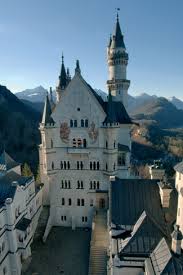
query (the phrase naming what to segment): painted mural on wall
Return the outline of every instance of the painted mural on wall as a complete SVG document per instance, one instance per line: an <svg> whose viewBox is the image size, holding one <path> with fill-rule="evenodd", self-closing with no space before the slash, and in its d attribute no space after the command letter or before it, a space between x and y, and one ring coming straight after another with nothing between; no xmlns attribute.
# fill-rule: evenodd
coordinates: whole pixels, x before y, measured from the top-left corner
<svg viewBox="0 0 183 275"><path fill-rule="evenodd" d="M98 135L98 129L96 127L94 122L92 122L88 132L89 137L92 141L92 143L95 143L97 139Z"/></svg>
<svg viewBox="0 0 183 275"><path fill-rule="evenodd" d="M60 137L63 142L66 143L69 141L70 127L69 129L68 123L64 122L60 124Z"/></svg>

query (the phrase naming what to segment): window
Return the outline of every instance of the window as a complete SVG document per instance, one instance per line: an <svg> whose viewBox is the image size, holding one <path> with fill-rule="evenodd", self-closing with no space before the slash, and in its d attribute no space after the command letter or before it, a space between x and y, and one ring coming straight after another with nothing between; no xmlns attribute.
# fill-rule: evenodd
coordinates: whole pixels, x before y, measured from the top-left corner
<svg viewBox="0 0 183 275"><path fill-rule="evenodd" d="M88 125L88 119L86 119L85 122L85 126L87 129Z"/></svg>
<svg viewBox="0 0 183 275"><path fill-rule="evenodd" d="M63 162L61 160L60 165L60 169L63 169Z"/></svg>
<svg viewBox="0 0 183 275"><path fill-rule="evenodd" d="M106 148L108 148L108 142L106 140Z"/></svg>
<svg viewBox="0 0 183 275"><path fill-rule="evenodd" d="M86 216L82 216L82 222L87 222L87 217Z"/></svg>
<svg viewBox="0 0 183 275"><path fill-rule="evenodd" d="M96 162L93 162L93 170L96 170Z"/></svg>
<svg viewBox="0 0 183 275"><path fill-rule="evenodd" d="M93 199L91 199L90 202L90 206L93 207Z"/></svg>
<svg viewBox="0 0 183 275"><path fill-rule="evenodd" d="M72 129L73 125L73 120L70 120L70 126Z"/></svg>
<svg viewBox="0 0 183 275"><path fill-rule="evenodd" d="M81 199L81 206L84 206L84 199Z"/></svg>
<svg viewBox="0 0 183 275"><path fill-rule="evenodd" d="M65 189L67 189L67 181L65 181Z"/></svg>
<svg viewBox="0 0 183 275"><path fill-rule="evenodd" d="M62 198L62 205L65 205L65 200L66 199Z"/></svg>
<svg viewBox="0 0 183 275"><path fill-rule="evenodd" d="M106 162L106 172L108 170L108 166Z"/></svg>
<svg viewBox="0 0 183 275"><path fill-rule="evenodd" d="M70 162L68 160L67 165L68 171L70 168Z"/></svg>
<svg viewBox="0 0 183 275"><path fill-rule="evenodd" d="M68 188L71 189L71 184L69 179L68 184Z"/></svg>
<svg viewBox="0 0 183 275"><path fill-rule="evenodd" d="M82 147L82 140L79 138L78 137L77 143L78 147Z"/></svg>
<svg viewBox="0 0 183 275"><path fill-rule="evenodd" d="M68 205L71 206L72 202L71 198L69 198L68 201Z"/></svg>
<svg viewBox="0 0 183 275"><path fill-rule="evenodd" d="M64 169L66 169L67 168L66 161L64 161Z"/></svg>
<svg viewBox="0 0 183 275"><path fill-rule="evenodd" d="M114 162L113 169L114 171L116 168L116 164Z"/></svg>
<svg viewBox="0 0 183 275"><path fill-rule="evenodd" d="M77 120L74 120L74 127L77 127Z"/></svg>
<svg viewBox="0 0 183 275"><path fill-rule="evenodd" d="M81 119L81 127L84 127L84 121L85 120Z"/></svg>
<svg viewBox="0 0 183 275"><path fill-rule="evenodd" d="M97 181L97 189L100 189L99 181Z"/></svg>
<svg viewBox="0 0 183 275"><path fill-rule="evenodd" d="M3 275L7 274L7 268L6 265L3 269Z"/></svg>
<svg viewBox="0 0 183 275"><path fill-rule="evenodd" d="M52 167L52 170L54 170L54 162L52 162L52 166L51 164Z"/></svg>
<svg viewBox="0 0 183 275"><path fill-rule="evenodd" d="M80 169L83 170L83 162L81 160L80 165Z"/></svg>
<svg viewBox="0 0 183 275"><path fill-rule="evenodd" d="M66 216L61 216L61 220L64 221L66 221Z"/></svg>
<svg viewBox="0 0 183 275"><path fill-rule="evenodd" d="M79 170L79 161L77 161L77 170Z"/></svg>
<svg viewBox="0 0 183 275"><path fill-rule="evenodd" d="M87 146L87 144L86 139L83 139L83 147L86 148Z"/></svg>
<svg viewBox="0 0 183 275"><path fill-rule="evenodd" d="M77 161L77 170L81 169L82 171L83 167L83 163L84 162L80 161L81 162Z"/></svg>
<svg viewBox="0 0 183 275"><path fill-rule="evenodd" d="M81 189L83 189L83 181L81 181Z"/></svg>
<svg viewBox="0 0 183 275"><path fill-rule="evenodd" d="M51 138L51 148L53 148L53 140Z"/></svg>
<svg viewBox="0 0 183 275"><path fill-rule="evenodd" d="M118 156L118 165L121 166L125 166L126 162L126 154L124 153L119 153Z"/></svg>
<svg viewBox="0 0 183 275"><path fill-rule="evenodd" d="M80 181L77 181L77 189L80 189Z"/></svg>
<svg viewBox="0 0 183 275"><path fill-rule="evenodd" d="M100 166L98 161L97 164L97 170L99 170Z"/></svg>
<svg viewBox="0 0 183 275"><path fill-rule="evenodd" d="M90 162L90 170L92 170L92 162Z"/></svg>
<svg viewBox="0 0 183 275"><path fill-rule="evenodd" d="M77 206L80 206L80 199L77 199Z"/></svg>
<svg viewBox="0 0 183 275"><path fill-rule="evenodd" d="M73 138L73 147L77 147L76 144L77 146L76 141L76 140L77 139Z"/></svg>
<svg viewBox="0 0 183 275"><path fill-rule="evenodd" d="M114 148L116 148L116 141L114 141Z"/></svg>

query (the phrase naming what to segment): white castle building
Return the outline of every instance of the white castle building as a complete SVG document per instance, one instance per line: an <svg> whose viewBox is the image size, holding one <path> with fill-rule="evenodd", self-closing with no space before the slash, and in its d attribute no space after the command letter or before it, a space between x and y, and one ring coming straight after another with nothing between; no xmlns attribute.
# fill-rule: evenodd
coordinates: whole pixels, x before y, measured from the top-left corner
<svg viewBox="0 0 183 275"><path fill-rule="evenodd" d="M56 89L57 101L56 105L47 97L45 103L42 121L40 125L40 129L42 142L40 146L40 164L41 178L44 183L44 204L50 205L50 215L45 236L46 237L52 226L73 226L71 227L91 226L93 213L94 209L99 208L108 209L109 176L113 175L119 178L128 178L130 175L130 156L131 146L130 131L132 122L126 110L127 104L127 92L130 84L126 73L128 61L128 56L121 31L118 16L114 34L110 40L107 49L107 57L109 73L109 80L107 81L108 93L108 97L106 101L86 82L82 76L78 60L76 63L75 76L71 79L68 69L66 73L63 56L60 76L58 85Z"/></svg>
<svg viewBox="0 0 183 275"><path fill-rule="evenodd" d="M42 189L36 188L34 178L21 176L20 164L16 162L4 151L0 156L0 275L21 275L22 262L28 258L31 254L31 245L38 221L42 208Z"/></svg>

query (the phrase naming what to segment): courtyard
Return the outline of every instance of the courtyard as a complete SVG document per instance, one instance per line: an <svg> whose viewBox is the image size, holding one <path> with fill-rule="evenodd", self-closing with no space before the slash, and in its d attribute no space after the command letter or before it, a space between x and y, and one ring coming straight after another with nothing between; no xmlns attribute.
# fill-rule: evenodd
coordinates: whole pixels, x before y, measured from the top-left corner
<svg viewBox="0 0 183 275"><path fill-rule="evenodd" d="M89 256L90 240L91 235L91 231L86 231L86 229L78 228L75 231L70 228L62 227L54 227L51 231L45 244L39 239L35 240L32 245L32 257L29 259L30 263L26 262L24 268L23 275L70 275L88 275Z"/></svg>

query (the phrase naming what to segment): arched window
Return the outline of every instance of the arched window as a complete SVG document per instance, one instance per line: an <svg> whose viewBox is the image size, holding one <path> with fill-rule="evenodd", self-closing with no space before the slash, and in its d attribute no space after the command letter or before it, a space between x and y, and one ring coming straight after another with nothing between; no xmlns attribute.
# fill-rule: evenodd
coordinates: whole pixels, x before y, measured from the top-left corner
<svg viewBox="0 0 183 275"><path fill-rule="evenodd" d="M77 120L74 120L74 127L77 127Z"/></svg>
<svg viewBox="0 0 183 275"><path fill-rule="evenodd" d="M81 119L81 127L84 127L84 121L85 120Z"/></svg>
<svg viewBox="0 0 183 275"><path fill-rule="evenodd" d="M64 181L62 179L61 183L61 187L63 190L64 186Z"/></svg>
<svg viewBox="0 0 183 275"><path fill-rule="evenodd" d="M3 275L6 275L7 273L7 267L4 267L3 270Z"/></svg>
<svg viewBox="0 0 183 275"><path fill-rule="evenodd" d="M73 127L73 120L70 120L70 127Z"/></svg>
<svg viewBox="0 0 183 275"><path fill-rule="evenodd" d="M83 167L83 162L81 160L80 164L80 168L82 171Z"/></svg>
<svg viewBox="0 0 183 275"><path fill-rule="evenodd" d="M81 181L81 189L83 189L83 181Z"/></svg>
<svg viewBox="0 0 183 275"><path fill-rule="evenodd" d="M53 148L53 140L51 138L51 148Z"/></svg>
<svg viewBox="0 0 183 275"><path fill-rule="evenodd" d="M94 180L93 185L93 189L96 189L96 182Z"/></svg>
<svg viewBox="0 0 183 275"><path fill-rule="evenodd" d="M65 179L65 189L67 189L67 181Z"/></svg>
<svg viewBox="0 0 183 275"><path fill-rule="evenodd" d="M71 198L69 198L68 201L68 205L71 206L72 202Z"/></svg>
<svg viewBox="0 0 183 275"><path fill-rule="evenodd" d="M60 161L60 169L63 169L63 163L64 162Z"/></svg>
<svg viewBox="0 0 183 275"><path fill-rule="evenodd" d="M69 179L68 184L68 188L71 189L71 184Z"/></svg>
<svg viewBox="0 0 183 275"><path fill-rule="evenodd" d="M93 206L93 199L91 199L90 202L90 206Z"/></svg>
<svg viewBox="0 0 183 275"><path fill-rule="evenodd" d="M62 205L65 205L65 200L66 199L62 198Z"/></svg>
<svg viewBox="0 0 183 275"><path fill-rule="evenodd" d="M52 167L51 165L53 171L54 169L54 162L52 162Z"/></svg>
<svg viewBox="0 0 183 275"><path fill-rule="evenodd" d="M82 140L79 138L77 141L77 143L78 147L82 147Z"/></svg>
<svg viewBox="0 0 183 275"><path fill-rule="evenodd" d="M67 168L70 169L70 162L68 160L67 164Z"/></svg>
<svg viewBox="0 0 183 275"><path fill-rule="evenodd" d="M77 199L77 206L80 206L80 199Z"/></svg>
<svg viewBox="0 0 183 275"><path fill-rule="evenodd" d="M114 162L113 169L114 171L116 168L116 164Z"/></svg>
<svg viewBox="0 0 183 275"><path fill-rule="evenodd" d="M90 164L90 170L92 170L92 166L93 166L91 161Z"/></svg>
<svg viewBox="0 0 183 275"><path fill-rule="evenodd" d="M86 139L83 139L83 147L86 148L87 146L87 144Z"/></svg>
<svg viewBox="0 0 183 275"><path fill-rule="evenodd" d="M114 141L114 148L116 148L116 141Z"/></svg>
<svg viewBox="0 0 183 275"><path fill-rule="evenodd" d="M106 162L106 172L108 170L108 166Z"/></svg>
<svg viewBox="0 0 183 275"><path fill-rule="evenodd" d="M79 170L79 161L77 161L77 170Z"/></svg>
<svg viewBox="0 0 183 275"><path fill-rule="evenodd" d="M77 181L77 189L80 189L80 181Z"/></svg>
<svg viewBox="0 0 183 275"><path fill-rule="evenodd" d="M66 169L66 161L64 161L64 169Z"/></svg>
<svg viewBox="0 0 183 275"><path fill-rule="evenodd" d="M81 199L81 206L84 206L84 199Z"/></svg>
<svg viewBox="0 0 183 275"><path fill-rule="evenodd" d="M85 122L85 127L88 127L88 119L86 119Z"/></svg>
<svg viewBox="0 0 183 275"><path fill-rule="evenodd" d="M96 162L93 162L93 170L96 170Z"/></svg>
<svg viewBox="0 0 183 275"><path fill-rule="evenodd" d="M92 181L90 181L90 189L92 189Z"/></svg>
<svg viewBox="0 0 183 275"><path fill-rule="evenodd" d="M100 189L100 185L98 180L97 183L97 189Z"/></svg>
<svg viewBox="0 0 183 275"><path fill-rule="evenodd" d="M106 148L108 148L108 141L106 141Z"/></svg>
<svg viewBox="0 0 183 275"><path fill-rule="evenodd" d="M100 166L98 161L97 164L97 170L99 170Z"/></svg>

